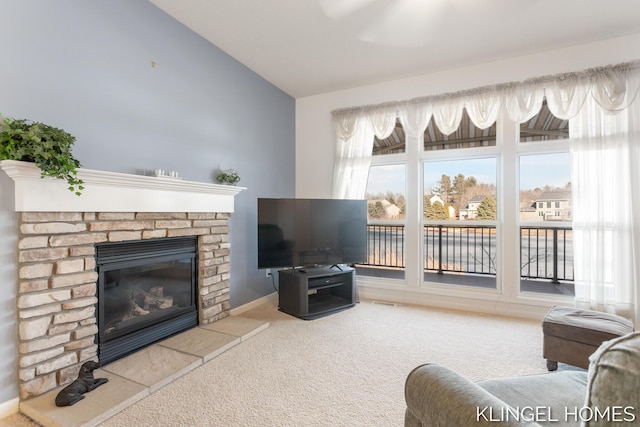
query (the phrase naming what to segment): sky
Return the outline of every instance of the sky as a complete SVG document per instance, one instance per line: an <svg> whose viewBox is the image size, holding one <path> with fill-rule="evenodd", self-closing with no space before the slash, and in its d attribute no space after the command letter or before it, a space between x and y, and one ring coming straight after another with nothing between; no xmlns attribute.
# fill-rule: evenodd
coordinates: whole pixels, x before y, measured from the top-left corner
<svg viewBox="0 0 640 427"><path fill-rule="evenodd" d="M558 154L534 155L521 156L520 165L520 188L524 190L533 189L537 187L542 188L546 185L554 187L563 187L571 181L570 153L556 153Z"/></svg>
<svg viewBox="0 0 640 427"><path fill-rule="evenodd" d="M547 185L554 187L563 187L571 180L570 157L569 153L557 153L559 154L529 155L520 156L520 189L525 190L541 188ZM427 190L436 186L436 183L444 173L452 178L461 173L466 177L474 176L478 183L491 184L496 184L496 161L493 157L484 159L478 159L426 162L424 168L424 188ZM391 192L405 194L405 165L387 165L385 166L372 166L370 170L367 192L373 194Z"/></svg>
<svg viewBox="0 0 640 427"><path fill-rule="evenodd" d="M466 178L471 177L475 177L478 184L483 184L496 185L496 158L486 158L484 159L475 159L452 161L426 162L424 166L424 188L426 192L438 186L437 182L441 180L442 175L448 175L451 179L453 185L453 179L456 175L461 174Z"/></svg>

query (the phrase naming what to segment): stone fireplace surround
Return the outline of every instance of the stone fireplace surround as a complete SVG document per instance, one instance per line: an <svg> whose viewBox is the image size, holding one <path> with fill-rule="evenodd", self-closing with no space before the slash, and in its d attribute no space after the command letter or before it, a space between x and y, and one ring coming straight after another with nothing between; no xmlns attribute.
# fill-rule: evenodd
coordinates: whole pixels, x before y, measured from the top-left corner
<svg viewBox="0 0 640 427"><path fill-rule="evenodd" d="M18 218L18 279L17 318L18 326L18 375L20 399L25 400L42 394L74 379L82 362L96 358L97 350L95 339L97 328L95 311L97 274L95 270L94 245L98 243L182 236L198 236L198 315L200 324L212 323L229 315L229 219L233 210L233 199L243 188L154 177L86 170L80 170L78 176L85 181L83 195L78 197L69 192L65 183L58 180L40 177L40 172L32 164L2 160L0 166L15 183L15 207Z"/></svg>

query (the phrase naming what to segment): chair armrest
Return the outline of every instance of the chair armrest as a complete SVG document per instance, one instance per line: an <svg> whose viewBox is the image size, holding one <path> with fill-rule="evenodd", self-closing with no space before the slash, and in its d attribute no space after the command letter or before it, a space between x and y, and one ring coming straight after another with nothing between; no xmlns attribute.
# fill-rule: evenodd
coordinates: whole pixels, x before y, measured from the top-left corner
<svg viewBox="0 0 640 427"><path fill-rule="evenodd" d="M405 419L405 426L444 427L457 426L461 427L468 426L478 427L482 426L505 427L540 426L532 422L514 421L513 417L503 416L508 410L515 411L509 405L486 391L470 380L447 368L434 364L426 364L417 367L408 375L405 385L405 398L407 405L407 413Z"/></svg>

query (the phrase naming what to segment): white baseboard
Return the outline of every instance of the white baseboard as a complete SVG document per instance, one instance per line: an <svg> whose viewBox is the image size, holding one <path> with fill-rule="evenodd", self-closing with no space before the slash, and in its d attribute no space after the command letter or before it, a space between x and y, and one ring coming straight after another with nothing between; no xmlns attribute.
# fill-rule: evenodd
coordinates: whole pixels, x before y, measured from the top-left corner
<svg viewBox="0 0 640 427"><path fill-rule="evenodd" d="M257 299L250 302L241 306L231 309L230 312L231 315L239 315L254 308L267 302L273 302L278 303L278 295L275 291L274 293L268 295Z"/></svg>
<svg viewBox="0 0 640 427"><path fill-rule="evenodd" d="M420 289L414 289L406 287L364 283L359 282L357 286L358 297L365 300L424 306L431 307L473 312L535 320L541 320L551 307L555 305L567 305L571 302L552 298L539 297L535 298L514 298L510 299L493 294L487 294L482 296L460 293L456 295L445 295L433 293ZM278 294L274 292L266 296L259 298L248 303L230 310L230 315L239 315L260 305L268 302L278 305Z"/></svg>
<svg viewBox="0 0 640 427"><path fill-rule="evenodd" d="M360 298L371 301L378 301L456 310L535 320L541 320L554 302L547 302L500 299L484 299L461 296L454 296L440 295L407 288L372 286L358 284L358 291Z"/></svg>
<svg viewBox="0 0 640 427"><path fill-rule="evenodd" d="M18 412L19 410L19 399L17 396L16 398L0 403L0 419L9 416Z"/></svg>

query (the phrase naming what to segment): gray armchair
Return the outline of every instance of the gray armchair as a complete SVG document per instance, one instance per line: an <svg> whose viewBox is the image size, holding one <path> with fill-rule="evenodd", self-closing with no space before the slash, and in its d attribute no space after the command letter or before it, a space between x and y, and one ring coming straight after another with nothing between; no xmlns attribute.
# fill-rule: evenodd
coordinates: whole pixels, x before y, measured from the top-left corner
<svg viewBox="0 0 640 427"><path fill-rule="evenodd" d="M408 376L405 387L406 410L404 427L523 426L579 426L588 427L618 425L627 427L640 425L640 332L634 332L602 344L591 357L588 371L566 371L474 382L445 367L434 364L427 364L416 367Z"/></svg>

